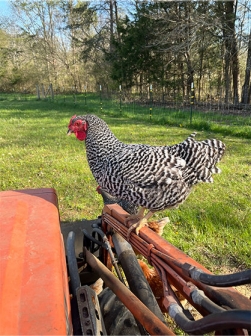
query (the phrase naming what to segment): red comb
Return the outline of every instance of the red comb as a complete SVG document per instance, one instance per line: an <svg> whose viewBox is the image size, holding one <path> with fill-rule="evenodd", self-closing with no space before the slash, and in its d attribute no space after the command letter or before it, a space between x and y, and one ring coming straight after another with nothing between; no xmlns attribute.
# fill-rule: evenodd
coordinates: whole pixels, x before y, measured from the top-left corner
<svg viewBox="0 0 251 336"><path fill-rule="evenodd" d="M71 117L68 127L70 127L72 123L72 120L77 116L75 115Z"/></svg>
<svg viewBox="0 0 251 336"><path fill-rule="evenodd" d="M71 121L75 118L76 118L77 115L76 114L72 116L70 120Z"/></svg>

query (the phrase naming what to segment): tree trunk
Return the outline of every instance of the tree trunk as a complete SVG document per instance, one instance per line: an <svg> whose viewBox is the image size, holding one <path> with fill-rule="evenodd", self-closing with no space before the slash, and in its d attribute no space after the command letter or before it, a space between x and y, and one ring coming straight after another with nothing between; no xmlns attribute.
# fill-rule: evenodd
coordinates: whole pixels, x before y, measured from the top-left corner
<svg viewBox="0 0 251 336"><path fill-rule="evenodd" d="M190 3L185 3L185 14L188 21L185 29L186 33L187 42L185 47L185 51L184 55L186 60L188 77L187 78L187 96L190 95L191 89L191 84L194 83L194 71L192 63L192 58L190 52L191 48L190 44L191 38L191 30L190 23L191 25L190 12ZM195 99L195 94L193 91L193 95Z"/></svg>
<svg viewBox="0 0 251 336"><path fill-rule="evenodd" d="M203 75L203 69L204 53L204 45L203 47L204 39L204 30L202 33L201 46L199 54L199 73L198 90L198 99L200 102L201 94L201 83Z"/></svg>
<svg viewBox="0 0 251 336"><path fill-rule="evenodd" d="M225 47L224 62L225 60L224 67L224 74L225 92L225 103L227 104L229 102L230 86L230 57L229 50L228 46Z"/></svg>
<svg viewBox="0 0 251 336"><path fill-rule="evenodd" d="M231 65L232 69L233 87L233 103L238 105L239 101L239 54L235 29L235 25L236 15L238 0L236 0L235 6L233 0L233 7L230 1L228 4L230 3L230 9L232 12L232 20L230 21L232 33L231 48L230 52L231 54Z"/></svg>
<svg viewBox="0 0 251 336"><path fill-rule="evenodd" d="M242 88L242 96L241 103L246 104L250 103L250 96L251 88L250 81L251 63L251 31L250 29L248 48L247 59L246 63L245 78L244 84Z"/></svg>
<svg viewBox="0 0 251 336"><path fill-rule="evenodd" d="M114 3L115 17L117 30L117 34L118 42L121 43L121 39L120 32L118 30L119 22L118 9L117 5L117 1L115 0Z"/></svg>
<svg viewBox="0 0 251 336"><path fill-rule="evenodd" d="M113 51L113 39L114 29L113 24L114 26L113 10L113 0L110 0L109 4L110 6L110 53L114 52Z"/></svg>
<svg viewBox="0 0 251 336"><path fill-rule="evenodd" d="M222 28L225 48L225 53L224 58L225 62L224 67L225 94L225 103L229 103L230 83L230 70L232 70L232 76L233 98L233 103L236 104L239 102L239 94L238 90L239 78L239 59L237 42L235 30L236 10L238 1L230 0L232 1L219 2L218 7L221 13Z"/></svg>

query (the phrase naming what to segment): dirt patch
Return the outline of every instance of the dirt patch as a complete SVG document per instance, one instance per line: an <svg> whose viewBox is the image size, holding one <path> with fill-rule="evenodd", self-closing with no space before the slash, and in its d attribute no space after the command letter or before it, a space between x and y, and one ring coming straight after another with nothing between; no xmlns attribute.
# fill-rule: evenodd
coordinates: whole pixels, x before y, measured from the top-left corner
<svg viewBox="0 0 251 336"><path fill-rule="evenodd" d="M251 284L247 285L244 285L236 287L233 287L243 295L247 297L247 298L251 300Z"/></svg>

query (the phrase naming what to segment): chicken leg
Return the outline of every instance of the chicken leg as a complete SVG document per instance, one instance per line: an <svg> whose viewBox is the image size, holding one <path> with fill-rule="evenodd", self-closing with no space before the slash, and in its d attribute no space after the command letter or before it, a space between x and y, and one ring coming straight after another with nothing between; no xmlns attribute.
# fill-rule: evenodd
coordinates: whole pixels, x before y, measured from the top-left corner
<svg viewBox="0 0 251 336"><path fill-rule="evenodd" d="M139 219L136 223L132 224L128 230L127 234L127 238L129 242L131 232L135 229L136 234L138 235L141 228L145 226L148 226L147 220L155 213L151 211L149 211L144 217L144 213L146 209L147 208L141 207L136 215L128 215L128 216L125 221L127 223L132 220L137 219Z"/></svg>

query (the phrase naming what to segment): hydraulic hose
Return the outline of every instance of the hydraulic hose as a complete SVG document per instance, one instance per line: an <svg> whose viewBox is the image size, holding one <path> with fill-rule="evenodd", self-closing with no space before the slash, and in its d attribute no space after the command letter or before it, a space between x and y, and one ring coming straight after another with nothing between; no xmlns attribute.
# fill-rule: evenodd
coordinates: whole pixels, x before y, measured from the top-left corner
<svg viewBox="0 0 251 336"><path fill-rule="evenodd" d="M215 313L223 311L225 311L226 310L216 304L207 297L202 290L195 289L191 294L191 299L192 297L193 302L201 306L211 313Z"/></svg>
<svg viewBox="0 0 251 336"><path fill-rule="evenodd" d="M184 314L181 308L176 304L172 304L169 309L169 315L172 317L182 330L189 334L199 334L199 335L211 332L216 330L237 329L237 328L251 330L251 311L245 310L233 310L221 312L216 313L208 315L196 321L190 321Z"/></svg>
<svg viewBox="0 0 251 336"><path fill-rule="evenodd" d="M146 279L140 266L133 250L131 246L122 236L115 232L112 237L115 249L117 253L118 257L123 269L130 288L133 293L164 323L166 323L163 315L161 311L154 295Z"/></svg>
<svg viewBox="0 0 251 336"><path fill-rule="evenodd" d="M251 269L235 273L224 275L216 275L208 274L199 269L195 267L193 267L193 268L189 270L190 275L192 279L197 280L208 285L219 287L226 287L237 286L251 283Z"/></svg>
<svg viewBox="0 0 251 336"><path fill-rule="evenodd" d="M70 231L67 237L66 246L67 257L68 263L68 267L70 278L71 289L73 296L76 296L76 292L77 288L81 286L80 278L79 276L77 262L75 252L75 233L72 231Z"/></svg>
<svg viewBox="0 0 251 336"><path fill-rule="evenodd" d="M84 251L87 263L95 270L104 281L107 286L115 293L123 304L131 311L134 316L143 326L151 335L170 335L174 336L174 333L147 308L127 287L121 283L121 281L117 278L92 254L85 248Z"/></svg>

